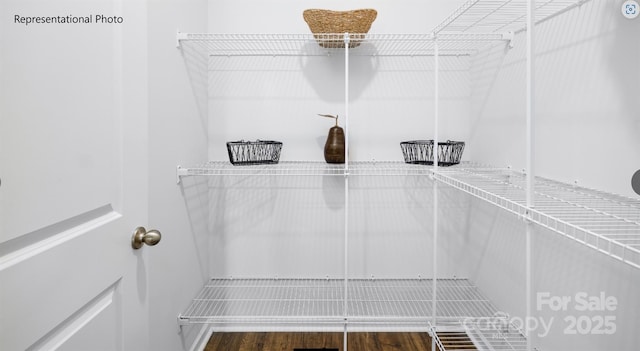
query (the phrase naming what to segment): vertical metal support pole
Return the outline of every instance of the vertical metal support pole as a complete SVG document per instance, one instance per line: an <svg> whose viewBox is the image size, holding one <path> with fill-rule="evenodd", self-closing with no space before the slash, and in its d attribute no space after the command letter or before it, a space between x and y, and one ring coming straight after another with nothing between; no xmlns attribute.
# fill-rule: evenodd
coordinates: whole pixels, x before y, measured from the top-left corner
<svg viewBox="0 0 640 351"><path fill-rule="evenodd" d="M438 231L438 183L434 176L432 187L433 191L433 252L432 256L433 274L432 289L433 293L432 298L432 323L434 327L437 326L437 322L436 318L437 314L436 307L437 309L437 279L438 275L437 264L437 259Z"/></svg>
<svg viewBox="0 0 640 351"><path fill-rule="evenodd" d="M526 69L527 91L527 99L526 126L527 134L526 138L527 142L526 151L527 152L526 197L527 208L530 209L535 206L534 200L535 172L534 164L535 158L535 127L534 123L535 113L535 41L535 0L528 0L527 5L527 65ZM532 316L532 255L531 238L533 229L531 221L527 220L526 224L526 251L525 260L526 278L525 291L526 315L526 320L530 320ZM527 341L527 350L532 351L531 331L525 327L525 334Z"/></svg>
<svg viewBox="0 0 640 351"><path fill-rule="evenodd" d="M344 112L345 122L345 169L348 174L349 162L349 124L349 48L350 38L349 33L344 33L345 51L345 108Z"/></svg>
<svg viewBox="0 0 640 351"><path fill-rule="evenodd" d="M530 321L532 317L532 270L531 257L532 255L531 240L533 229L533 223L529 221L525 222L526 230L526 253L525 257L526 263L526 281L525 285L526 293L525 301L526 305L526 316L525 321ZM533 351L531 336L533 335L529 329L529 326L526 322L524 326L527 346L527 351Z"/></svg>
<svg viewBox="0 0 640 351"><path fill-rule="evenodd" d="M535 0L529 0L527 10L528 10L527 19L527 56L526 79L527 83L526 92L527 96L526 105L526 128L527 132L526 141L526 160L527 164L526 185L527 192L526 197L527 207L534 207L534 191L535 171L534 167L535 151L535 127L534 123L535 113L535 61L534 31L535 21Z"/></svg>
<svg viewBox="0 0 640 351"><path fill-rule="evenodd" d="M433 293L432 298L432 321L434 328L437 324L436 318L437 314L436 312L437 288L437 281L438 273L437 269L438 221L438 189L435 174L438 170L438 130L439 108L439 50L437 37L434 37L434 106L434 133L433 156L434 167L433 190L433 259L432 263L433 267L433 276L432 289Z"/></svg>
<svg viewBox="0 0 640 351"><path fill-rule="evenodd" d="M344 33L345 53L345 103L344 119L345 127L345 144L344 187L344 193L345 197L344 202L344 213L345 217L344 222L344 294L343 309L344 319L343 342L343 350L348 351L347 339L348 307L348 243L349 221L349 130L350 132L349 123L349 46L350 40L349 33Z"/></svg>
<svg viewBox="0 0 640 351"><path fill-rule="evenodd" d="M344 268L345 266L344 277L344 295L343 308L344 318L343 341L343 350L347 351L348 321L348 256L348 224L349 212L348 208L349 202L349 178L347 174L345 174L345 225L344 232L345 258L344 256L345 261Z"/></svg>
<svg viewBox="0 0 640 351"><path fill-rule="evenodd" d="M438 143L439 137L438 133L439 125L439 51L438 38L434 37L434 100L434 140L433 151L434 169L437 173L438 169L439 156L438 153L439 147Z"/></svg>

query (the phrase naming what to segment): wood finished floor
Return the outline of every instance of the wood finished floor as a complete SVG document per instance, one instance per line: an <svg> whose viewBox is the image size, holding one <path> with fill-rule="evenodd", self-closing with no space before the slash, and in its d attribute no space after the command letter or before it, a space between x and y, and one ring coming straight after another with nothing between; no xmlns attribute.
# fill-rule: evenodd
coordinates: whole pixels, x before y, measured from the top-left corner
<svg viewBox="0 0 640 351"><path fill-rule="evenodd" d="M342 351L343 333L317 333L303 332L283 333L277 332L273 333L261 332L230 332L226 333L213 333L204 351L294 351L294 349L335 349ZM347 341L349 351L431 351L431 338L427 333L399 332L364 332L360 333L349 333Z"/></svg>

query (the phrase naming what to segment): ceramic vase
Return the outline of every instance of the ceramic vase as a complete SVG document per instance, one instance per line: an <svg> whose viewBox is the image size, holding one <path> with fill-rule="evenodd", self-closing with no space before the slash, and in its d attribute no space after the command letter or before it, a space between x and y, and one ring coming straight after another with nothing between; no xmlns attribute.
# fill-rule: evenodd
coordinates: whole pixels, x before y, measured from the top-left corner
<svg viewBox="0 0 640 351"><path fill-rule="evenodd" d="M324 148L324 158L327 163L345 163L345 137L344 130L340 127L336 125L330 128L326 142Z"/></svg>

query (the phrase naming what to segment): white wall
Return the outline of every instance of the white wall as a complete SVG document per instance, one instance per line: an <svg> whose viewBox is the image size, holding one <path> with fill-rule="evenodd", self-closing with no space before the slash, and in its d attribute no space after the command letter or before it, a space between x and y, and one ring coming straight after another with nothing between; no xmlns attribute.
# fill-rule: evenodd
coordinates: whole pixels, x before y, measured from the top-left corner
<svg viewBox="0 0 640 351"><path fill-rule="evenodd" d="M534 233L533 250L534 254L533 271L534 304L533 309L535 316L550 321L553 317L553 324L548 335L541 337L536 333L533 343L543 350L572 348L586 350L601 350L605 349L632 350L640 341L640 336L637 332L639 326L637 315L640 310L640 303L636 297L640 284L638 269L609 257L583 245L564 239L558 238L558 234L538 228ZM564 310L555 311L547 304L536 305L538 293L547 296L567 296L571 299ZM592 303L590 311L583 311L577 294L588 297ZM616 303L602 310L598 306L601 296ZM601 321L605 318L609 319L609 323L602 325ZM607 330L612 334L598 334ZM572 325L577 319L578 325Z"/></svg>
<svg viewBox="0 0 640 351"><path fill-rule="evenodd" d="M636 293L640 286L637 269L629 265L537 225L533 225L531 250L532 264L532 315L539 324L531 326L532 345L541 350L600 350L604 349L631 350L639 342L637 314L640 308ZM457 202L470 203L466 215L467 230L454 233L456 237L468 236L471 240L457 248L462 251L459 263L469 271L469 277L500 311L506 313L516 323L526 316L526 223L519 218L483 201L457 191L451 198ZM537 303L548 298L568 298L566 308L555 310L545 303ZM615 299L615 308L598 310L601 294L610 299ZM576 298L577 294L590 299L595 310L583 311L581 301ZM541 318L549 326L548 330L540 324ZM599 320L610 319L610 325L605 325ZM581 324L575 326L571 324L573 318ZM597 333L608 329L612 334Z"/></svg>
<svg viewBox="0 0 640 351"><path fill-rule="evenodd" d="M211 266L212 277L253 277L340 278L344 276L344 252L345 248L344 227L344 178L340 176L306 177L299 176L270 177L232 177L218 178L212 181L210 202L212 207ZM440 202L439 209L438 246L434 249L433 224L433 182L423 176L351 176L349 180L349 192L348 275L353 278L412 278L433 276L433 256L438 256L438 278L468 277L467 267L459 262L465 246L473 243L473 236L461 234L468 233L467 220L463 214L468 210L468 199L456 197L457 190L441 186L438 191ZM456 201L449 201L453 196Z"/></svg>
<svg viewBox="0 0 640 351"><path fill-rule="evenodd" d="M636 39L640 21L626 21L619 15L619 1L595 0L538 26L537 85L537 174L631 196L629 181L640 160L638 105L640 48ZM210 270L212 276L341 276L343 262L343 183L341 178L228 178L211 180L207 200L195 195L189 201L210 205ZM322 160L322 146L331 123L315 113L343 113L343 63L341 57L321 58L217 58L211 60L207 119L208 159L227 160L225 141L244 139L277 139L285 143L281 160ZM524 32L514 38L515 47L507 51L501 45L471 58L442 58L441 138L467 140L465 159L500 166L525 167L525 61ZM432 233L431 184L416 184L412 177L385 180L351 177L349 272L356 276L431 276ZM417 58L353 58L350 96L351 158L358 160L402 160L398 141L432 137L433 91L433 60ZM524 222L493 207L460 193L442 189L438 249L439 277L470 277L501 310L516 316L524 316ZM551 350L578 344L585 349L596 349L613 340L622 350L638 340L631 330L635 325L633 313L639 309L630 294L637 287L626 283L638 275L628 267L546 231L535 230L534 290L568 296L582 290L594 295L602 291L619 298L618 333L613 338L565 336L557 323L549 336L535 340L536 346ZM300 14L307 7L342 9L365 7L356 1L272 2L230 1L209 1L208 31L218 33L308 33ZM372 33L426 33L461 3L450 1L373 2L366 4L379 10ZM408 265L398 264L398 257L412 257ZM548 317L548 311L539 310L541 316ZM611 140L617 147L607 148ZM565 316L555 315L558 322Z"/></svg>
<svg viewBox="0 0 640 351"><path fill-rule="evenodd" d="M284 143L281 156L282 161L301 160L322 161L324 143L333 121L316 115L320 113L340 115L339 124L345 127L344 106L344 58L339 56L326 57L276 57L272 58L256 57L230 57L212 58L211 69L209 143L209 158L215 160L228 160L226 141L265 139L278 140ZM399 143L406 140L433 139L434 91L434 58L351 57L350 62L350 86L349 117L350 159L359 161L382 160L403 160ZM469 86L468 57L446 57L441 60L440 139L465 140L468 134Z"/></svg>
<svg viewBox="0 0 640 351"><path fill-rule="evenodd" d="M323 145L332 122L315 114L322 113L337 114L342 117L340 124L344 127L344 58L340 55L329 57L277 58L215 58L211 60L210 122L209 151L210 159L227 160L225 142L231 140L276 139L284 142L281 160L323 160ZM402 160L399 142L404 140L433 138L434 58L351 57L350 66L350 108L349 113L350 157L354 160ZM378 15L371 28L370 33L427 33L455 9L463 1L372 1L365 5L356 1L319 1L311 2L281 1L267 2L245 1L215 1L209 5L209 31L215 33L310 33L301 13L308 8L323 8L339 10L369 7L377 9ZM441 113L447 118L442 118L440 139L465 139L468 128L469 63L466 57L442 59Z"/></svg>
<svg viewBox="0 0 640 351"><path fill-rule="evenodd" d="M630 186L631 175L640 167L639 111L640 69L637 64L640 60L640 21L625 20L620 13L620 1L590 1L578 8L536 26L536 175L565 181L637 198ZM630 350L638 343L637 326L638 302L632 297L639 287L637 269L534 225L532 248L533 308L534 317L553 322L547 335L542 336L542 327L533 331L532 344L542 350L573 349L592 350L611 349ZM500 166L510 165L517 170L525 168L526 153L525 134L525 32L516 35L513 49L506 51L500 46L474 56L471 65L471 125L468 146L474 161ZM525 228L523 222L478 200L473 200L469 220L473 234L486 250L471 246L472 254L466 255L472 268L471 277L500 310L521 318L526 315L525 294ZM617 308L612 311L580 311L575 299L580 292L597 298L602 293L617 300ZM613 335L571 333L571 318L581 319L583 329L589 322L594 328L599 318L613 318L616 330ZM536 306L538 294L571 298L566 310L554 311L545 305Z"/></svg>
<svg viewBox="0 0 640 351"><path fill-rule="evenodd" d="M207 245L208 235L207 188L202 179L188 178L180 185L176 184L176 166L200 163L207 158L207 131L206 104L202 104L202 94L206 95L206 87L201 84L206 78L206 70L196 63L204 59L189 51L176 49L176 31L201 32L206 31L207 1L149 1L148 12L149 100L149 130L150 136L149 175L149 225L160 230L163 235L162 242L149 250L150 263L149 272L151 305L159 307L150 310L151 350L181 350L189 347L196 337L199 327L178 328L176 319L201 288L209 275Z"/></svg>
<svg viewBox="0 0 640 351"><path fill-rule="evenodd" d="M577 180L580 185L638 198L630 186L631 175L640 168L640 117L640 101L637 97L640 90L640 40L640 21L624 19L620 11L621 0L598 0L589 2L560 16L536 26L536 116L536 173L542 176L572 183ZM514 40L515 48L504 52L501 46L475 56L472 65L472 121L468 149L473 151L475 161L501 166L510 165L519 170L525 168L525 57L526 33L522 32Z"/></svg>
<svg viewBox="0 0 640 351"><path fill-rule="evenodd" d="M315 0L307 1L279 0L266 2L253 0L209 0L209 31L213 33L310 33L308 28L302 17L302 12L306 9L314 9L347 10L363 8L372 8L378 10L378 15L370 30L371 33L427 33L465 2L464 0L399 0L391 2L382 0L372 0L365 2L357 0Z"/></svg>
<svg viewBox="0 0 640 351"><path fill-rule="evenodd" d="M342 276L344 263L343 214L344 181L341 177L309 178L290 177L285 179L234 179L215 180L210 199L212 218L211 270L214 276ZM315 114L324 113L341 115L340 125L344 127L344 56L325 57L211 57L209 76L209 160L228 160L226 142L234 140L274 139L284 142L281 161L302 160L323 161L323 146L333 122ZM434 59L430 57L350 57L349 122L350 154L351 160L402 160L400 141L433 138L434 88ZM413 177L389 179L354 177L350 181L350 206L349 271L355 276L431 276L431 236L431 209L430 184L406 184L415 181ZM326 1L306 2L282 1L265 3L253 1L216 1L209 4L209 31L216 33L310 33L301 13L306 8L350 9L363 7L363 3ZM447 57L441 59L441 126L439 138L464 141L467 137L470 87L469 80L469 61L467 57ZM376 8L379 14L370 33L427 33L459 5L462 1L406 1L390 3L369 2L366 6ZM443 266L443 276L454 276L455 265Z"/></svg>

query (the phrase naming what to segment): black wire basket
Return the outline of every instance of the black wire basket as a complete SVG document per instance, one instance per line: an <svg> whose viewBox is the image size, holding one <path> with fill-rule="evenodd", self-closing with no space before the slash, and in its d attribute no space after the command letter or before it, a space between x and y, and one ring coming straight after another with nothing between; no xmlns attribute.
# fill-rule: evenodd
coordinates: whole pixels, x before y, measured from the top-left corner
<svg viewBox="0 0 640 351"><path fill-rule="evenodd" d="M227 142L227 148L230 162L234 165L247 165L270 164L278 164L282 146L282 142L269 140L246 141L242 140L238 141Z"/></svg>
<svg viewBox="0 0 640 351"><path fill-rule="evenodd" d="M400 143L405 162L411 164L416 164L433 165L433 150L434 140L414 140L412 141L405 141ZM461 141L453 141L449 140L445 142L438 142L438 166L449 166L459 164L465 147L465 143Z"/></svg>

